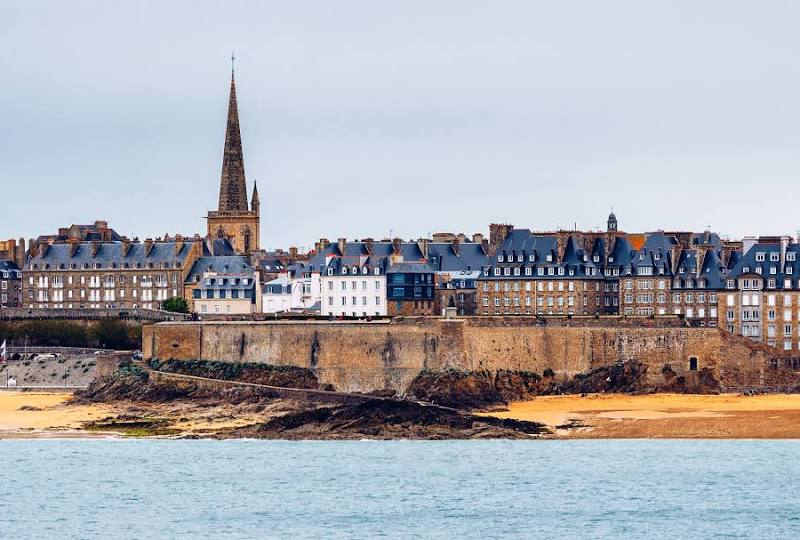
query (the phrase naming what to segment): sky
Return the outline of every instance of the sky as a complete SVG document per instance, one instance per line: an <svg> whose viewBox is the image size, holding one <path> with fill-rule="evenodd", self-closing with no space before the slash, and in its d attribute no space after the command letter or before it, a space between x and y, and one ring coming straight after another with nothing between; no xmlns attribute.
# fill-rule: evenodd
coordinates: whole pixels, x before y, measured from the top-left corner
<svg viewBox="0 0 800 540"><path fill-rule="evenodd" d="M232 51L236 57L236 77L248 189L259 180L262 248L311 247L318 238L419 237L435 232L488 232L488 223L502 222L536 230L603 227L612 205L623 231L712 229L726 236L797 233L800 196L800 41L800 3L789 1L472 1L468 0L187 2L0 1L0 239L52 234L61 226L104 219L121 234L143 238L178 233L205 233L205 213L217 206Z"/></svg>

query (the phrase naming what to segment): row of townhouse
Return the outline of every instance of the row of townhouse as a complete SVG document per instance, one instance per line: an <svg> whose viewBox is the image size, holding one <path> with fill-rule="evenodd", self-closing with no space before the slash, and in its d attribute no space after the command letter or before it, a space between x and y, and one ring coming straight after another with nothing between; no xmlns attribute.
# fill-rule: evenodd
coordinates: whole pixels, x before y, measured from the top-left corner
<svg viewBox="0 0 800 540"><path fill-rule="evenodd" d="M724 242L714 233L668 233L660 231L646 234L627 234L618 232L609 227L607 232L587 233L574 231L551 233L533 233L524 229L510 231L478 279L478 313L485 315L629 315L633 316L680 315L701 325L718 326L718 298L724 279L741 255L739 244Z"/></svg>
<svg viewBox="0 0 800 540"><path fill-rule="evenodd" d="M398 239L381 241L370 240L352 241L341 239L336 243L319 242L317 254L306 263L294 265L273 280L264 284L264 312L297 311L314 312L324 316L351 316L362 317L383 316L438 315L447 307L455 309L459 315L475 315L475 279L487 262L487 243L457 237L448 242L434 242L424 239L414 242L405 242Z"/></svg>
<svg viewBox="0 0 800 540"><path fill-rule="evenodd" d="M191 290L197 286L200 278L188 279L200 257L233 253L227 240L196 237L186 240L179 235L172 239L139 241L126 239L107 241L83 241L72 239L62 242L50 240L37 243L22 269L22 306L31 309L41 308L70 309L160 309L162 302L173 297L191 299Z"/></svg>

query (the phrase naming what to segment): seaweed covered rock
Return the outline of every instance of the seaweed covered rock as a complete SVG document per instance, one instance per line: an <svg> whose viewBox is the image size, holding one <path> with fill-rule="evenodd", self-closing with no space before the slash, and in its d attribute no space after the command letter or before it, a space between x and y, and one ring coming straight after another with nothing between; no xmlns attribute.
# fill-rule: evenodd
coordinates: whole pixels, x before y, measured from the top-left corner
<svg viewBox="0 0 800 540"><path fill-rule="evenodd" d="M383 439L406 438L442 439L465 438L524 438L549 432L543 425L531 422L475 416L436 406L427 406L407 401L375 399L354 403L297 411L273 418L262 424L235 429L228 434L233 437L304 439L347 439L367 437Z"/></svg>
<svg viewBox="0 0 800 540"><path fill-rule="evenodd" d="M241 363L195 360L191 361L175 360L168 360L163 362L153 361L153 367L161 371L209 378L244 382L289 388L316 389L320 387L319 382L314 372L309 369L292 366L275 365L263 363Z"/></svg>
<svg viewBox="0 0 800 540"><path fill-rule="evenodd" d="M425 370L421 372L412 382L407 391L410 394L419 399L446 406L464 409L480 409L506 405L510 401L517 401L530 399L537 395L548 393L552 387L552 378L544 377L532 372L501 370L495 372L450 370L438 372Z"/></svg>

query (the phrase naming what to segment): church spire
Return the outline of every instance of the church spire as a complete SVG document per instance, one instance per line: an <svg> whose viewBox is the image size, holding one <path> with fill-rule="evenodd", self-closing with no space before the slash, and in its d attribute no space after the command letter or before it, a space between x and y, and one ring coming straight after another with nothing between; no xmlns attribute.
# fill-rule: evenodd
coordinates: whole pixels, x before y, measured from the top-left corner
<svg viewBox="0 0 800 540"><path fill-rule="evenodd" d="M260 205L260 201L257 188L257 181L254 181L254 185L253 190L251 202L251 211L258 213Z"/></svg>
<svg viewBox="0 0 800 540"><path fill-rule="evenodd" d="M234 56L231 56L232 64L231 81L226 133L221 178L219 201L219 211L248 211L247 193L238 112L235 82L233 67Z"/></svg>

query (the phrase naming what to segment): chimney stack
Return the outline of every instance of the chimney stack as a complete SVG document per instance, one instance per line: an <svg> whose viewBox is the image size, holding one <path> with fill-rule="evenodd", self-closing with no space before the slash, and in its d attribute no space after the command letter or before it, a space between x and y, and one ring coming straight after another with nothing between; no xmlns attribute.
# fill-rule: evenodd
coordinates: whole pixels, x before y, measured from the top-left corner
<svg viewBox="0 0 800 540"><path fill-rule="evenodd" d="M179 255L183 248L184 244L184 240L181 234L176 234L175 239L175 256Z"/></svg>
<svg viewBox="0 0 800 540"><path fill-rule="evenodd" d="M452 242L451 242L454 253L458 256L460 256L461 252L460 240L458 236L457 236L453 238Z"/></svg>
<svg viewBox="0 0 800 540"><path fill-rule="evenodd" d="M131 246L131 242L129 238L127 237L123 237L122 242L122 256L125 257L127 256Z"/></svg>
<svg viewBox="0 0 800 540"><path fill-rule="evenodd" d="M338 249L340 253L341 257L345 255L346 243L346 238L339 238L338 241Z"/></svg>
<svg viewBox="0 0 800 540"><path fill-rule="evenodd" d="M92 241L91 244L91 257L96 257L98 251L101 244L97 241Z"/></svg>
<svg viewBox="0 0 800 540"><path fill-rule="evenodd" d="M150 256L153 246L153 241L151 238L147 238L146 240L145 238L145 255L146 257Z"/></svg>
<svg viewBox="0 0 800 540"><path fill-rule="evenodd" d="M420 238L417 243L418 246L422 254L422 258L427 261L429 254L429 239L425 238Z"/></svg>

